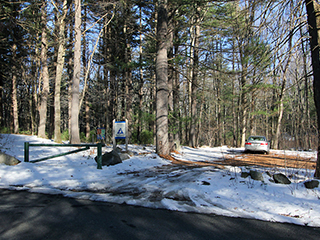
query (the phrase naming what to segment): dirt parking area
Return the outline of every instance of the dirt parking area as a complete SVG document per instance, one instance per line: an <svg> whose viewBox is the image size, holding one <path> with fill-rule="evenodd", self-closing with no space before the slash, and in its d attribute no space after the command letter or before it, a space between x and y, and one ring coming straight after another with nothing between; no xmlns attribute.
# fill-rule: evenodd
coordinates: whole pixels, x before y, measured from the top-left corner
<svg viewBox="0 0 320 240"><path fill-rule="evenodd" d="M174 158L170 159L173 164L179 164L193 166L215 166L219 168L224 168L224 166L256 166L272 168L276 167L281 168L296 168L303 169L314 170L316 166L316 158L304 157L297 155L273 154L275 153L266 154L262 154L252 153L248 154L243 153L241 154L231 154L225 155L225 159L220 161L210 162L201 162L193 161L179 160Z"/></svg>

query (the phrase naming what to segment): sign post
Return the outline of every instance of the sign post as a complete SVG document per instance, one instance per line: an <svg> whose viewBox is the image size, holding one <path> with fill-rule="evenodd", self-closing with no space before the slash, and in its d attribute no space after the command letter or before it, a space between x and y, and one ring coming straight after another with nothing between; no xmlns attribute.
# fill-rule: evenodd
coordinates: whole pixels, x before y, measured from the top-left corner
<svg viewBox="0 0 320 240"><path fill-rule="evenodd" d="M113 120L113 148L115 151L116 147L116 139L125 139L126 145L126 151L128 151L128 135L127 137L128 129L128 123L127 119L123 121L117 121Z"/></svg>

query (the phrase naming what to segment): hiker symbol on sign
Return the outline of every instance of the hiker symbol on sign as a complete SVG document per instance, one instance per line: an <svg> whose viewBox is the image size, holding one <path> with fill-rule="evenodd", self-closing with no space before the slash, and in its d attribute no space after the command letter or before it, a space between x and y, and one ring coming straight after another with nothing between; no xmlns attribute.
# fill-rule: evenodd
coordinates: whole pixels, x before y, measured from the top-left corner
<svg viewBox="0 0 320 240"><path fill-rule="evenodd" d="M124 134L121 128L120 128L117 133L119 135Z"/></svg>

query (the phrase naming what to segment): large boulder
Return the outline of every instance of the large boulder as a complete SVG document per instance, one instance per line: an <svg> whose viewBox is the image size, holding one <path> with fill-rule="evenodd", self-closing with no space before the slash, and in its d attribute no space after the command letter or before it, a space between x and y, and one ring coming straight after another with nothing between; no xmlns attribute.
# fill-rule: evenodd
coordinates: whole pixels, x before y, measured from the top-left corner
<svg viewBox="0 0 320 240"><path fill-rule="evenodd" d="M117 145L115 149L112 150L114 150L118 153L121 153L122 151L123 150L119 147Z"/></svg>
<svg viewBox="0 0 320 240"><path fill-rule="evenodd" d="M315 180L312 180L304 182L304 186L308 189L313 189L318 187L319 185L319 181Z"/></svg>
<svg viewBox="0 0 320 240"><path fill-rule="evenodd" d="M0 152L0 163L8 165L16 165L20 163L22 161L20 161L14 157L2 152Z"/></svg>
<svg viewBox="0 0 320 240"><path fill-rule="evenodd" d="M273 177L275 183L284 184L291 184L291 182L284 174L280 173L276 174L274 174Z"/></svg>
<svg viewBox="0 0 320 240"><path fill-rule="evenodd" d="M122 162L121 158L118 152L113 150L111 152L107 152L102 155L102 166L106 166L115 165L119 163L123 163ZM95 157L95 161L97 162L97 157Z"/></svg>
<svg viewBox="0 0 320 240"><path fill-rule="evenodd" d="M251 179L264 182L264 178L262 173L254 170L250 170L250 172L241 172L241 176L242 178L246 178L250 176L251 178Z"/></svg>
<svg viewBox="0 0 320 240"><path fill-rule="evenodd" d="M134 153L128 150L129 151L124 151L119 147L117 146L115 149L115 150L118 154L119 155L121 160L123 161L129 159L131 158L129 157L134 155Z"/></svg>
<svg viewBox="0 0 320 240"><path fill-rule="evenodd" d="M120 159L123 161L129 159L130 159L130 155L127 153L119 153Z"/></svg>
<svg viewBox="0 0 320 240"><path fill-rule="evenodd" d="M242 178L246 178L250 176L250 173L248 172L241 172L241 176Z"/></svg>
<svg viewBox="0 0 320 240"><path fill-rule="evenodd" d="M250 171L250 175L253 180L262 181L263 183L264 179L262 173L257 171L251 170Z"/></svg>

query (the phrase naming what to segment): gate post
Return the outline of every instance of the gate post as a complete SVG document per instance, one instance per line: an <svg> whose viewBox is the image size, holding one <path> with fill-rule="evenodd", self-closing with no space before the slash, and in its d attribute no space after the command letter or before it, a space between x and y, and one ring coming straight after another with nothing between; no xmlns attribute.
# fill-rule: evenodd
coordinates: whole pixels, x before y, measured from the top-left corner
<svg viewBox="0 0 320 240"><path fill-rule="evenodd" d="M25 142L24 145L24 162L29 162L29 142Z"/></svg>
<svg viewBox="0 0 320 240"><path fill-rule="evenodd" d="M102 169L102 143L98 143L97 146L97 169Z"/></svg>

